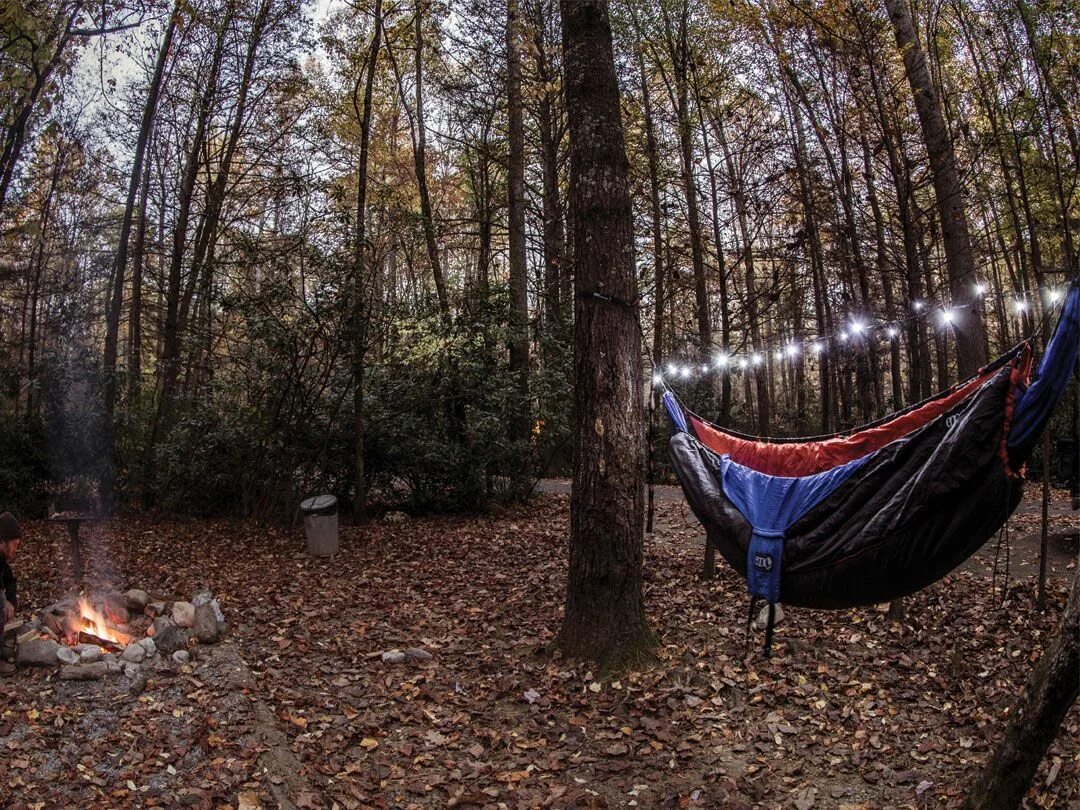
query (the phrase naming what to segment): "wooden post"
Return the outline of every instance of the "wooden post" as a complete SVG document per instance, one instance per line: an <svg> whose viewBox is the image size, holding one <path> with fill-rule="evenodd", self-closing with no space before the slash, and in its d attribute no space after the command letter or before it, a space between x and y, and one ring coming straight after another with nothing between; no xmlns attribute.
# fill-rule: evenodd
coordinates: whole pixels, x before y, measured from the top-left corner
<svg viewBox="0 0 1080 810"><path fill-rule="evenodd" d="M79 536L79 521L73 520L67 522L70 538L70 545L73 557L74 571L74 575L77 583L82 584L83 580L83 569L81 555Z"/></svg>

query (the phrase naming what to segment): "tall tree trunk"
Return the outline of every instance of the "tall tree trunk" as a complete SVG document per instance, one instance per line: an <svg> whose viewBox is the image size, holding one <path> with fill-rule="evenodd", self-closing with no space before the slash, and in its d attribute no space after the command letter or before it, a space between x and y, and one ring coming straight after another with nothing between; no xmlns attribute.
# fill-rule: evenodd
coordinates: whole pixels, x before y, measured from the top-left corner
<svg viewBox="0 0 1080 810"><path fill-rule="evenodd" d="M150 142L164 75L180 11L178 1L171 10L157 56L142 115L129 182L112 277L112 289L107 313L103 365L104 387L104 406L103 421L107 435L106 446L110 457L105 478L102 483L102 495L107 504L111 500L115 461L114 419L117 389L116 370L121 315L123 306L123 294L131 233L139 192L144 180L143 164Z"/></svg>
<svg viewBox="0 0 1080 810"><path fill-rule="evenodd" d="M1009 810L1020 807L1033 781L1039 765L1080 691L1080 576L1074 576L1071 593L1060 621L1058 633L1048 644L1032 673L997 750L987 764L964 804L965 810Z"/></svg>
<svg viewBox="0 0 1080 810"><path fill-rule="evenodd" d="M423 58L424 40L423 25L425 0L417 0L415 7L414 29L415 37L414 87L415 93L415 118L414 163L418 186L425 239L431 270L436 289L440 311L445 322L449 322L450 308L448 292L439 254L434 225L434 220L427 177L426 156L426 125L423 89Z"/></svg>
<svg viewBox="0 0 1080 810"><path fill-rule="evenodd" d="M606 0L561 0L566 92L571 148L570 176L576 264L574 481L572 489L570 555L566 607L559 639L567 655L596 661L604 670L631 666L647 657L657 641L646 623L642 595L643 535L642 373L636 304L636 283L630 180Z"/></svg>
<svg viewBox="0 0 1080 810"><path fill-rule="evenodd" d="M964 205L962 184L954 150L937 93L907 0L885 0L914 100L930 165L942 232L951 297L956 302L971 300L971 291L978 278ZM965 308L954 331L957 350L957 363L960 379L976 372L988 359L986 332L980 307L974 306Z"/></svg>
<svg viewBox="0 0 1080 810"><path fill-rule="evenodd" d="M655 372L659 371L663 358L663 335L665 307L665 291L663 225L660 199L659 161L649 80L641 47L636 52L642 90L643 113L649 174L649 193L651 224L654 297L652 333L652 366ZM646 520L646 531L652 533L655 513L655 467L654 460L661 391L657 384L650 387L647 479L648 497Z"/></svg>
<svg viewBox="0 0 1080 810"><path fill-rule="evenodd" d="M129 408L136 404L141 390L142 360L142 330L143 268L147 222L146 210L152 167L150 161L146 161L142 178L137 209L139 214L132 254L132 281L129 308L129 355L128 396Z"/></svg>
<svg viewBox="0 0 1080 810"><path fill-rule="evenodd" d="M753 247L753 236L749 223L749 212L742 176L735 163L722 120L717 116L715 123L717 136L724 156L736 210L741 242L741 258L745 267L746 307L752 346L755 354L762 359L763 347ZM754 376L757 401L757 430L759 436L769 436L770 401L764 361L752 366L749 372Z"/></svg>
<svg viewBox="0 0 1080 810"><path fill-rule="evenodd" d="M355 469L353 514L354 520L364 518L366 510L366 493L364 455L364 421L363 416L365 359L368 319L367 294L367 232L366 207L369 155L375 75L381 43L384 22L382 0L376 0L374 11L373 32L366 62L365 85L361 112L359 118L360 134L354 253L353 299L351 308L353 399Z"/></svg>
<svg viewBox="0 0 1080 810"><path fill-rule="evenodd" d="M149 502L154 496L154 483L151 478L156 458L157 443L171 420L180 364L181 324L179 320L183 263L188 234L188 227L196 182L200 166L200 159L217 89L228 29L234 12L234 6L231 2L219 29L204 87L197 104L195 128L185 162L177 199L178 210L173 232L173 243L168 272L162 342L161 381L156 409L144 465L144 501Z"/></svg>
<svg viewBox="0 0 1080 810"><path fill-rule="evenodd" d="M545 32L545 5L537 4L535 44L540 97L538 101L538 125L541 149L542 190L544 273L543 283L544 307L547 335L557 337L560 346L566 339L565 326L565 309L569 303L561 298L561 275L565 272L566 240L563 218L563 207L559 182L559 129L557 123L558 92L554 89L556 81Z"/></svg>
<svg viewBox="0 0 1080 810"><path fill-rule="evenodd" d="M520 29L518 0L507 0L506 43L507 67L507 100L509 149L507 169L508 207L508 235L511 336L509 350L509 368L518 395L509 424L511 439L527 444L530 440L529 397L529 335L527 291L528 279L525 228L525 151L521 73ZM516 473L515 491L519 496L524 494L530 465L528 452L522 449L522 462Z"/></svg>

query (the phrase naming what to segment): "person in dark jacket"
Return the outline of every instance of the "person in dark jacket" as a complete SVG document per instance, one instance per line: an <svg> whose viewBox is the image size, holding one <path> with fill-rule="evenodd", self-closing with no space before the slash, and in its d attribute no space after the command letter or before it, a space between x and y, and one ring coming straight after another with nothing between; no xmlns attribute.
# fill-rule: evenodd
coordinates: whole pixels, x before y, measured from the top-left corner
<svg viewBox="0 0 1080 810"><path fill-rule="evenodd" d="M17 552L22 537L21 528L11 512L5 512L0 515L0 596L3 602L3 618L5 623L13 620L18 606L17 580L11 567L11 563Z"/></svg>
<svg viewBox="0 0 1080 810"><path fill-rule="evenodd" d="M21 540L21 529L17 521L10 512L0 513L0 603L3 607L1 625L13 620L18 606L17 581L11 566ZM14 658L15 648L14 636L9 637L5 636L3 640L3 646L0 650L0 675L8 675L15 671L15 665L9 659Z"/></svg>

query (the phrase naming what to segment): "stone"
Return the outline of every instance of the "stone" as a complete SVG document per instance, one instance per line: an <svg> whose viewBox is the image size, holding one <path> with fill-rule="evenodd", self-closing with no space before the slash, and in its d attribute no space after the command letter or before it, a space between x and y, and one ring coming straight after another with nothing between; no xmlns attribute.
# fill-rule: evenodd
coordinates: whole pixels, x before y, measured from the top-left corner
<svg viewBox="0 0 1080 810"><path fill-rule="evenodd" d="M186 648L188 641L188 634L183 630L172 624L168 624L158 630L154 636L154 641L158 652L164 655L169 655L178 650Z"/></svg>
<svg viewBox="0 0 1080 810"><path fill-rule="evenodd" d="M146 649L139 643L132 643L126 647L121 656L122 661L135 664L141 663L146 657Z"/></svg>
<svg viewBox="0 0 1080 810"><path fill-rule="evenodd" d="M181 665L189 663L191 659L190 653L186 650L177 650L172 655L172 660L176 663Z"/></svg>
<svg viewBox="0 0 1080 810"><path fill-rule="evenodd" d="M76 651L66 646L60 646L56 654L57 659L61 664L74 665L80 663L80 656Z"/></svg>
<svg viewBox="0 0 1080 810"><path fill-rule="evenodd" d="M429 652L420 648L410 648L405 650L404 654L409 660L418 661L429 661L433 659L433 655Z"/></svg>
<svg viewBox="0 0 1080 810"><path fill-rule="evenodd" d="M97 645L91 644L79 644L72 648L79 656L82 663L93 663L102 660L104 656L104 652L102 648Z"/></svg>
<svg viewBox="0 0 1080 810"><path fill-rule="evenodd" d="M124 595L127 607L130 612L136 613L144 611L149 603L149 595L145 591L137 589L130 589Z"/></svg>
<svg viewBox="0 0 1080 810"><path fill-rule="evenodd" d="M765 604L752 624L755 630L763 630L767 627L769 611L769 605ZM778 625L784 620L784 612L781 604L775 604L775 615L774 626Z"/></svg>
<svg viewBox="0 0 1080 810"><path fill-rule="evenodd" d="M127 606L127 601L125 597L117 593L108 593L104 598L102 604L102 611L108 621L114 624L125 625L130 621L130 615Z"/></svg>
<svg viewBox="0 0 1080 810"><path fill-rule="evenodd" d="M407 657L405 653L398 650L383 652L381 658L383 662L394 664L402 663L406 661Z"/></svg>
<svg viewBox="0 0 1080 810"><path fill-rule="evenodd" d="M139 670L133 676L129 676L131 682L129 686L129 693L137 696L143 692L146 688L148 680L146 674Z"/></svg>
<svg viewBox="0 0 1080 810"><path fill-rule="evenodd" d="M165 616L160 616L155 618L151 626L152 632L148 631L148 635L155 636L164 629L168 627L174 627L175 625L169 617Z"/></svg>
<svg viewBox="0 0 1080 810"><path fill-rule="evenodd" d="M195 608L190 602L178 601L172 605L172 617L173 621L178 627L185 628L190 628L194 627L195 621Z"/></svg>
<svg viewBox="0 0 1080 810"><path fill-rule="evenodd" d="M195 607L194 628L194 633L199 642L206 644L215 643L219 637L219 631L218 622L211 604L205 603Z"/></svg>
<svg viewBox="0 0 1080 810"><path fill-rule="evenodd" d="M110 674L113 674L121 672L124 666L121 661L111 654L107 654L103 656L102 661L106 666L107 670Z"/></svg>
<svg viewBox="0 0 1080 810"><path fill-rule="evenodd" d="M135 663L128 662L123 665L123 671L125 676L130 679L134 679L141 674L141 668Z"/></svg>
<svg viewBox="0 0 1080 810"><path fill-rule="evenodd" d="M57 653L60 646L57 642L50 639L31 639L22 643L18 647L16 657L16 663L21 666L53 667L57 665Z"/></svg>
<svg viewBox="0 0 1080 810"><path fill-rule="evenodd" d="M79 681L100 679L108 673L108 668L103 660L98 662L72 665L62 667L60 671L60 680L75 680Z"/></svg>
<svg viewBox="0 0 1080 810"><path fill-rule="evenodd" d="M137 643L144 649L147 658L151 658L157 654L156 643L153 638L146 638Z"/></svg>
<svg viewBox="0 0 1080 810"><path fill-rule="evenodd" d="M151 619L161 616L165 613L166 606L164 602L160 601L154 601L148 603L144 609L144 613Z"/></svg>

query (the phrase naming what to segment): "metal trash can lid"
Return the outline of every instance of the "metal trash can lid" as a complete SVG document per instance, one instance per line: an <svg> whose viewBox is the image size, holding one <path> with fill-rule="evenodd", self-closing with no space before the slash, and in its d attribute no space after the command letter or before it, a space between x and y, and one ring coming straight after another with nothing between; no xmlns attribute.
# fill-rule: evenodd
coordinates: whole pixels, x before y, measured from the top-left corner
<svg viewBox="0 0 1080 810"><path fill-rule="evenodd" d="M331 515L336 513L337 501L337 497L327 494L311 497L301 502L300 507L301 511L307 514L321 515Z"/></svg>

